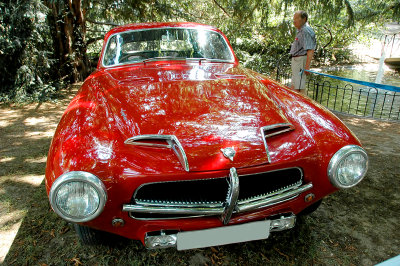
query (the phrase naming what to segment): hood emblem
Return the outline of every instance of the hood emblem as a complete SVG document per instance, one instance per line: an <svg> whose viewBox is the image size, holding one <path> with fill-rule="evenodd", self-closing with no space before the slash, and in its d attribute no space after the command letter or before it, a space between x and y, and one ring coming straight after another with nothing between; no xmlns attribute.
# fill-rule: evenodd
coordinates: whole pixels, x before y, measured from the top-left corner
<svg viewBox="0 0 400 266"><path fill-rule="evenodd" d="M222 154L223 152L224 157L228 158L231 161L233 161L234 155L235 157L236 152L233 147L228 147L224 149L221 149Z"/></svg>

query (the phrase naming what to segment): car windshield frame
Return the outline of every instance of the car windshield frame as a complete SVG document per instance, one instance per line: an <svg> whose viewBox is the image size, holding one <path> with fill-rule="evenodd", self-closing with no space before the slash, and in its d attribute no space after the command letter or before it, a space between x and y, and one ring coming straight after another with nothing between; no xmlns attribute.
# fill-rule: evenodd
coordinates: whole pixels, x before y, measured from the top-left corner
<svg viewBox="0 0 400 266"><path fill-rule="evenodd" d="M132 64L138 64L153 61L172 61L176 60L187 61L212 62L227 63L235 63L235 57L232 48L224 35L220 32L212 29L191 27L158 27L154 28L149 28L132 30L128 30L115 33L111 35L107 38L107 42L104 47L101 58L101 65L106 68L115 67ZM122 38L121 35L132 33L136 33L146 31L153 31L155 30L179 30L198 31L209 32L216 35L219 39L224 47L224 49L229 53L224 55L229 59L212 58L206 57L202 55L197 57L179 56L152 56L136 61L128 61L120 63L121 62L110 64L106 64L105 60L109 49L110 41L118 37ZM117 40L117 51L113 54L121 53L121 45ZM164 40L156 40L156 39L152 41L162 42ZM146 51L137 51L139 53ZM148 51L151 52L158 52L156 51ZM178 51L171 51L174 52L180 52ZM194 43L189 43L192 45Z"/></svg>

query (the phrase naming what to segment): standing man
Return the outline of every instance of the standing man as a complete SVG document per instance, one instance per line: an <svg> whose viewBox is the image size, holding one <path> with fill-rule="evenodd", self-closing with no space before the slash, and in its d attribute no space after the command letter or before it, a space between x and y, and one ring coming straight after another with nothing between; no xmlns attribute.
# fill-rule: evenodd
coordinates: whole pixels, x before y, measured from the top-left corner
<svg viewBox="0 0 400 266"><path fill-rule="evenodd" d="M295 40L292 44L291 48L290 53L292 57L291 61L292 73L292 83L291 87L293 90L300 91L302 94L307 95L305 86L306 80L306 75L310 74L307 72L303 72L303 70L308 70L310 67L311 61L313 57L316 46L316 41L315 34L313 30L307 22L308 20L308 15L305 11L301 11L301 10L294 13L293 22L294 26L297 28L297 32Z"/></svg>

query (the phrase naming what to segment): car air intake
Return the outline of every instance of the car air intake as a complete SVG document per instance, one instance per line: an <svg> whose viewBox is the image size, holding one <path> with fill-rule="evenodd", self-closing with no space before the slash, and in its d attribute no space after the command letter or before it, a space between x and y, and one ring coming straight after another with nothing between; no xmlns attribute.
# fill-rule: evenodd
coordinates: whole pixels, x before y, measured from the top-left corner
<svg viewBox="0 0 400 266"><path fill-rule="evenodd" d="M134 202L162 203L169 204L179 204L183 205L188 204L222 203L225 201L228 190L228 184L225 178L218 178L214 179L210 179L189 181L178 181L146 184L137 190L134 196Z"/></svg>
<svg viewBox="0 0 400 266"><path fill-rule="evenodd" d="M206 179L179 181L152 183L145 184L138 188L134 194L131 203L132 205L166 207L196 207L217 208L223 206L228 195L229 185L227 178L215 178L211 179ZM303 176L301 168L287 168L289 169L278 170L269 172L246 175L239 175L239 193L238 204L244 204L248 202L253 202L258 200L262 200L299 187L302 183ZM131 213L131 216L138 218L151 218L155 219L184 217L186 215L178 214L169 214L165 215L160 213L155 214L147 213Z"/></svg>
<svg viewBox="0 0 400 266"><path fill-rule="evenodd" d="M277 123L279 124L275 124L266 126L260 128L261 133L264 143L268 162L271 163L272 161L270 155L270 153L268 147L268 143L267 139L290 131L294 130L294 126L292 124L288 123Z"/></svg>

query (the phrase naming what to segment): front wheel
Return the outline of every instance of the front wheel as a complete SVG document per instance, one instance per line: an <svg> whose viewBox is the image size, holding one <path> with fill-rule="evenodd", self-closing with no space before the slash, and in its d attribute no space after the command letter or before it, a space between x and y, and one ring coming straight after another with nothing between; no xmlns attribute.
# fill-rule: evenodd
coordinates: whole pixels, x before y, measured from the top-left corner
<svg viewBox="0 0 400 266"><path fill-rule="evenodd" d="M322 201L322 199L318 201L309 206L299 213L299 216L304 215L308 215L312 213L317 210L320 205L321 205Z"/></svg>
<svg viewBox="0 0 400 266"><path fill-rule="evenodd" d="M115 235L107 232L106 232L90 228L90 227L83 226L78 224L74 224L74 228L82 244L89 245L109 244L117 238L119 237Z"/></svg>

